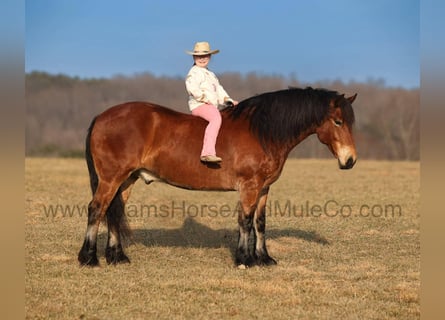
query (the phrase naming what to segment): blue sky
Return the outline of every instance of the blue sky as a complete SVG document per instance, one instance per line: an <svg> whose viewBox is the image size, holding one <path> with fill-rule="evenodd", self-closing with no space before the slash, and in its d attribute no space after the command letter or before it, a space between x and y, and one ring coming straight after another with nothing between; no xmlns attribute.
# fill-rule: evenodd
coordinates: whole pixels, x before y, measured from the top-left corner
<svg viewBox="0 0 445 320"><path fill-rule="evenodd" d="M219 54L213 56L209 66L216 73L231 72L269 74L295 77L302 82L313 82L322 80L365 81L384 79L386 86L399 86L407 88L419 87L420 80L419 19L419 0L336 0L210 1L133 0L129 1L107 0L42 0L34 1L26 0L25 72L36 70L82 77L108 77L149 72L157 76L185 77L193 59L183 51L192 49L195 41L208 41L213 48L222 50Z"/></svg>

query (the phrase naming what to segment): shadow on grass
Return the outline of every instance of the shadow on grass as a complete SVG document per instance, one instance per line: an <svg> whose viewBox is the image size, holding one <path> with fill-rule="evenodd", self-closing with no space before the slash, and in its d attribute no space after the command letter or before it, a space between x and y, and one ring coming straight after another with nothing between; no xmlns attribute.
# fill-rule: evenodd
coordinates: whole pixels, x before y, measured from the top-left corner
<svg viewBox="0 0 445 320"><path fill-rule="evenodd" d="M132 238L130 242L143 244L148 247L160 246L163 247L181 247L204 248L215 248L228 247L234 254L238 240L238 231L235 229L221 229L215 230L210 228L203 224L197 222L192 218L188 217L184 221L183 225L177 229L136 229L132 231ZM325 238L314 231L305 231L297 229L266 229L266 235L267 239L277 239L283 237L291 237L317 243L324 245L328 245L329 241Z"/></svg>

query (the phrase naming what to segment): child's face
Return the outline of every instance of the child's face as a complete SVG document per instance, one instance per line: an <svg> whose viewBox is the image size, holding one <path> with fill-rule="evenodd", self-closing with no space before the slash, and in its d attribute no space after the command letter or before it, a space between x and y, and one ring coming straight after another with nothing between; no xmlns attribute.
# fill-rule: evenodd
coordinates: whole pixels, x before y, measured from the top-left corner
<svg viewBox="0 0 445 320"><path fill-rule="evenodd" d="M208 64L210 60L211 55L210 54L208 55L193 56L195 64L200 67L204 67L203 68L207 67Z"/></svg>

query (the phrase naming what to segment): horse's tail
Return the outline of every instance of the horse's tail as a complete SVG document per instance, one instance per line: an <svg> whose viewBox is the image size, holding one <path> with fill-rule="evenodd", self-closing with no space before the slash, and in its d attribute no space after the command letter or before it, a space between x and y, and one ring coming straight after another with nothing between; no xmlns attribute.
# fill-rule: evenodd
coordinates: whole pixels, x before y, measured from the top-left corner
<svg viewBox="0 0 445 320"><path fill-rule="evenodd" d="M109 226L116 228L119 233L124 237L128 237L132 234L127 220L125 215L125 211L123 199L122 200L121 190L119 189L116 193L107 210L106 215L107 222ZM94 118L91 123L87 134L85 148L85 156L89 173L90 180L90 184L93 196L94 196L98 186L98 176L94 164L90 146L91 140L91 135L96 119Z"/></svg>
<svg viewBox="0 0 445 320"><path fill-rule="evenodd" d="M89 173L91 190L93 195L95 194L98 184L98 178L96 170L94 165L90 147L91 135L92 130L94 126L96 119L97 118L94 118L91 123L87 134L85 148L85 156Z"/></svg>

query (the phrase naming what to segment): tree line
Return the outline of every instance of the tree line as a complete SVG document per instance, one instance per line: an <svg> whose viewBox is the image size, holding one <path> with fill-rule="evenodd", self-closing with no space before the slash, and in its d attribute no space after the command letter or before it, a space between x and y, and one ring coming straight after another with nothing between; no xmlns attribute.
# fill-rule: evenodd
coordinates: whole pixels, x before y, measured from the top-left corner
<svg viewBox="0 0 445 320"><path fill-rule="evenodd" d="M26 73L26 123L25 128L26 144L25 151L27 156L82 156L84 151L84 142L87 129L93 117L111 106L128 101L140 100L153 102L183 112L188 112L187 99L183 77L161 77L146 73L137 74L132 76L116 76L111 78L83 79L60 74L56 75L40 72ZM334 81L323 81L311 83L304 83L291 76L233 73L218 74L220 82L233 98L240 101L257 94L286 88L290 86L297 87L311 86L315 88L325 88L343 93L348 96L358 92L358 96L353 105L356 117L354 135L359 157L363 159L420 160L419 89L409 89L386 87L383 81L369 81L365 83ZM315 135L305 140L291 152L291 156L303 158L323 158L332 156L325 146L320 144Z"/></svg>

